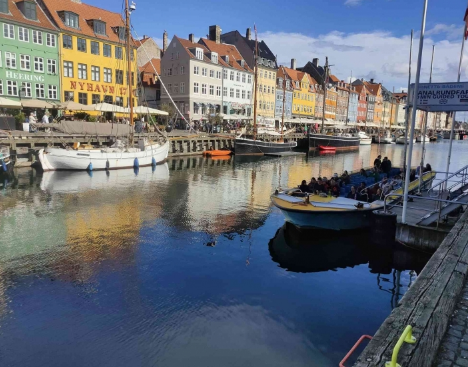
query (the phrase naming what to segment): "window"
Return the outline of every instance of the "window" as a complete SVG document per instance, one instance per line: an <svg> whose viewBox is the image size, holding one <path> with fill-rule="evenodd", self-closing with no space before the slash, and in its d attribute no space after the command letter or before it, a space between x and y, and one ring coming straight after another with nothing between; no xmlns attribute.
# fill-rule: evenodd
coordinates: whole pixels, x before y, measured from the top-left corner
<svg viewBox="0 0 468 367"><path fill-rule="evenodd" d="M94 31L96 34L105 35L106 35L106 23L101 21L95 20L94 19L93 24Z"/></svg>
<svg viewBox="0 0 468 367"><path fill-rule="evenodd" d="M210 70L210 78L214 78L214 70Z"/></svg>
<svg viewBox="0 0 468 367"><path fill-rule="evenodd" d="M216 96L220 97L221 95L221 88L222 87L218 86L216 88Z"/></svg>
<svg viewBox="0 0 468 367"><path fill-rule="evenodd" d="M100 103L100 95L98 94L92 94L92 104L96 104Z"/></svg>
<svg viewBox="0 0 468 367"><path fill-rule="evenodd" d="M240 82L240 74L238 71L236 74L236 81L239 82Z"/></svg>
<svg viewBox="0 0 468 367"><path fill-rule="evenodd" d="M233 98L234 98L234 88L230 88L230 97Z"/></svg>
<svg viewBox="0 0 468 367"><path fill-rule="evenodd" d="M250 85L252 82L252 76L250 75L248 75L247 80L247 81Z"/></svg>
<svg viewBox="0 0 468 367"><path fill-rule="evenodd" d="M240 98L240 90L238 89L236 89L236 98Z"/></svg>
<svg viewBox="0 0 468 367"><path fill-rule="evenodd" d="M205 76L206 78L207 74L207 68L202 68L202 76Z"/></svg>
<svg viewBox="0 0 468 367"><path fill-rule="evenodd" d="M194 93L198 94L199 92L199 83L195 82L194 85Z"/></svg>
<svg viewBox="0 0 468 367"><path fill-rule="evenodd" d="M49 85L48 88L48 98L51 99L57 99L57 86L55 85Z"/></svg>
<svg viewBox="0 0 468 367"><path fill-rule="evenodd" d="M42 45L43 44L42 35L42 31L32 30L32 37L33 43Z"/></svg>
<svg viewBox="0 0 468 367"><path fill-rule="evenodd" d="M234 81L234 71L231 71L230 74L230 80L233 81Z"/></svg>
<svg viewBox="0 0 468 367"><path fill-rule="evenodd" d="M65 101L74 101L74 92L72 91L65 91L64 93Z"/></svg>
<svg viewBox="0 0 468 367"><path fill-rule="evenodd" d="M199 75L199 67L198 66L194 66L194 73L195 75Z"/></svg>
<svg viewBox="0 0 468 367"><path fill-rule="evenodd" d="M106 95L104 97L104 102L106 103L113 104L113 97L114 96Z"/></svg>
<svg viewBox="0 0 468 367"><path fill-rule="evenodd" d="M4 38L14 39L15 38L14 33L14 26L9 24L4 23L3 26L3 30Z"/></svg>
<svg viewBox="0 0 468 367"><path fill-rule="evenodd" d="M87 65L85 64L80 64L79 62L78 67L78 78L86 80L87 78Z"/></svg>
<svg viewBox="0 0 468 367"><path fill-rule="evenodd" d="M91 54L98 55L100 54L100 51L99 42L91 41Z"/></svg>
<svg viewBox="0 0 468 367"><path fill-rule="evenodd" d="M242 82L245 83L246 81L246 76L243 72L242 77Z"/></svg>
<svg viewBox="0 0 468 367"><path fill-rule="evenodd" d="M20 68L21 70L25 70L30 71L31 68L30 63L30 56L28 55L20 55Z"/></svg>
<svg viewBox="0 0 468 367"><path fill-rule="evenodd" d="M87 93L78 93L78 101L80 104L87 105L88 103L88 97Z"/></svg>
<svg viewBox="0 0 468 367"><path fill-rule="evenodd" d="M0 0L0 12L3 13L7 14L9 13L8 4L8 0ZM0 93L0 94L4 94L2 93L4 92Z"/></svg>
<svg viewBox="0 0 468 367"><path fill-rule="evenodd" d="M94 81L100 81L100 67L96 66L91 66L91 80Z"/></svg>
<svg viewBox="0 0 468 367"><path fill-rule="evenodd" d="M242 99L245 99L246 95L246 91L244 90L242 90Z"/></svg>
<svg viewBox="0 0 468 367"><path fill-rule="evenodd" d="M17 3L17 4L21 9L24 15L27 19L36 20L37 20L36 10L36 6L35 2L24 1Z"/></svg>
<svg viewBox="0 0 468 367"><path fill-rule="evenodd" d="M77 38L77 50L82 52L86 52L87 50L87 44L86 40L81 38Z"/></svg>
<svg viewBox="0 0 468 367"><path fill-rule="evenodd" d="M115 103L117 105L123 107L123 98L121 97L116 96Z"/></svg>
<svg viewBox="0 0 468 367"><path fill-rule="evenodd" d="M214 95L214 87L215 86L211 85L209 87L209 93L210 95Z"/></svg>
<svg viewBox="0 0 468 367"><path fill-rule="evenodd" d="M115 46L115 58L118 59L123 59L122 49L123 48L119 46Z"/></svg>
<svg viewBox="0 0 468 367"><path fill-rule="evenodd" d="M205 95L207 94L207 86L206 84L202 84L202 88L201 93Z"/></svg>
<svg viewBox="0 0 468 367"><path fill-rule="evenodd" d="M17 83L16 81L12 81L8 80L7 83L7 95L13 96L17 96L18 94L18 88Z"/></svg>
<svg viewBox="0 0 468 367"><path fill-rule="evenodd" d="M186 83L182 82L180 84L180 93L185 93L185 84Z"/></svg>
<svg viewBox="0 0 468 367"><path fill-rule="evenodd" d="M199 106L198 104L194 102L193 106L194 108L194 114L199 114L200 112Z"/></svg>
<svg viewBox="0 0 468 367"><path fill-rule="evenodd" d="M68 35L64 35L62 36L63 44L63 48L70 49L72 49L73 48L72 43L72 37Z"/></svg>
<svg viewBox="0 0 468 367"><path fill-rule="evenodd" d="M219 71L216 72L216 77L217 79L221 79L221 72Z"/></svg>
<svg viewBox="0 0 468 367"><path fill-rule="evenodd" d="M22 27L18 27L18 39L21 41L25 42L29 42L29 29Z"/></svg>
<svg viewBox="0 0 468 367"><path fill-rule="evenodd" d="M79 19L77 14L69 12L65 12L64 15L64 19L65 25L74 28L79 28Z"/></svg>
<svg viewBox="0 0 468 367"><path fill-rule="evenodd" d="M180 75L184 75L185 73L185 67L184 66L180 66Z"/></svg>
<svg viewBox="0 0 468 367"><path fill-rule="evenodd" d="M48 59L47 62L47 70L49 74L57 74L57 61L53 59Z"/></svg>
<svg viewBox="0 0 468 367"><path fill-rule="evenodd" d="M223 79L227 79L227 70L225 69L223 69Z"/></svg>
<svg viewBox="0 0 468 367"><path fill-rule="evenodd" d="M49 47L56 47L56 36L54 34L46 33L46 45Z"/></svg>
<svg viewBox="0 0 468 367"><path fill-rule="evenodd" d="M45 95L44 84L36 84L35 87L36 94L36 98L45 98Z"/></svg>
<svg viewBox="0 0 468 367"><path fill-rule="evenodd" d="M67 77L73 78L74 77L73 66L73 62L68 61L64 61L63 64L64 76Z"/></svg>
<svg viewBox="0 0 468 367"><path fill-rule="evenodd" d="M5 52L5 65L7 68L11 68L16 69L16 54L14 53L9 52Z"/></svg>
<svg viewBox="0 0 468 367"><path fill-rule="evenodd" d="M32 96L32 92L31 83L27 82L22 82L21 87L22 97L26 97L31 98Z"/></svg>
<svg viewBox="0 0 468 367"><path fill-rule="evenodd" d="M117 27L117 33L119 37L119 39L125 41L126 39L126 28L124 27Z"/></svg>
<svg viewBox="0 0 468 367"><path fill-rule="evenodd" d="M111 49L111 45L105 44L103 46L103 56L106 57L111 57L112 54Z"/></svg>
<svg viewBox="0 0 468 367"><path fill-rule="evenodd" d="M198 48L196 48L196 58L200 60L203 60L203 56L204 56L203 52L204 51Z"/></svg>
<svg viewBox="0 0 468 367"><path fill-rule="evenodd" d="M39 72L44 72L44 59L41 57L34 57L34 71Z"/></svg>
<svg viewBox="0 0 468 367"><path fill-rule="evenodd" d="M112 83L112 70L109 68L104 68L104 82L111 83Z"/></svg>
<svg viewBox="0 0 468 367"><path fill-rule="evenodd" d="M115 76L116 84L123 84L123 71L121 70L115 70Z"/></svg>
<svg viewBox="0 0 468 367"><path fill-rule="evenodd" d="M174 94L178 94L179 92L179 84L177 83L176 82L173 86L173 92Z"/></svg>

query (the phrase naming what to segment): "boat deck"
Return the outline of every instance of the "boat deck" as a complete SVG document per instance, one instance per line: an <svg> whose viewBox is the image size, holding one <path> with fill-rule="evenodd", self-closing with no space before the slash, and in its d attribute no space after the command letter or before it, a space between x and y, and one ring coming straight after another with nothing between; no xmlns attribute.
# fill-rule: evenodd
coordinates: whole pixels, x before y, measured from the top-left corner
<svg viewBox="0 0 468 367"><path fill-rule="evenodd" d="M280 152L266 153L263 155L267 156L278 157L299 156L302 155L306 155L306 153L304 152L300 152L291 151L287 152Z"/></svg>

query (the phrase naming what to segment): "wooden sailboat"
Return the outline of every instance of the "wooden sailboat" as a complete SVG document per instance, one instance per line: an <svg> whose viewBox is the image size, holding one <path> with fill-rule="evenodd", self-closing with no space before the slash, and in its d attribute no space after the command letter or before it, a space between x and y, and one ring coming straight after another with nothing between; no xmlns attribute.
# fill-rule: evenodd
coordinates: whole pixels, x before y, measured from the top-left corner
<svg viewBox="0 0 468 367"><path fill-rule="evenodd" d="M39 160L44 171L65 170L106 170L128 168L137 168L143 166L153 166L164 162L167 158L169 150L169 142L167 138L161 134L161 139L157 142L153 142L146 139L139 139L135 145L133 132L134 128L134 119L132 87L131 38L130 16L131 8L130 10L128 0L125 0L126 6L125 12L126 16L126 41L128 69L128 82L129 86L128 90L131 133L129 134L127 144L117 143L110 147L102 148L80 149L78 143L74 149L69 149L50 147L39 151Z"/></svg>
<svg viewBox="0 0 468 367"><path fill-rule="evenodd" d="M257 31L255 26L255 40L256 44L255 49L255 74L254 78L255 82L254 101L254 111L253 134L253 139L237 137L235 140L235 155L262 155L270 153L281 153L290 151L297 146L297 142L293 141L289 142L284 142L284 114L285 92L285 88L286 80L283 81L283 110L281 132L281 140L277 142L257 140L257 102L258 80L258 44Z"/></svg>

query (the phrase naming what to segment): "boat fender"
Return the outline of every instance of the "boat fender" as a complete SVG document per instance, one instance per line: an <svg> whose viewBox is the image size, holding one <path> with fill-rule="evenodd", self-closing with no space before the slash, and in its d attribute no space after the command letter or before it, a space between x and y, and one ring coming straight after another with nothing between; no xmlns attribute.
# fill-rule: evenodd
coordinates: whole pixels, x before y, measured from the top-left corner
<svg viewBox="0 0 468 367"><path fill-rule="evenodd" d="M139 167L134 167L134 172L135 176L138 176L139 172Z"/></svg>
<svg viewBox="0 0 468 367"><path fill-rule="evenodd" d="M155 158L153 156L152 161L152 166L155 167L157 163L156 162Z"/></svg>
<svg viewBox="0 0 468 367"><path fill-rule="evenodd" d="M2 168L4 172L7 172L7 167L4 160L2 160Z"/></svg>
<svg viewBox="0 0 468 367"><path fill-rule="evenodd" d="M106 170L109 170L110 166L110 164L108 160L106 162Z"/></svg>
<svg viewBox="0 0 468 367"><path fill-rule="evenodd" d="M91 162L90 162L87 168L87 171L93 171L93 166Z"/></svg>
<svg viewBox="0 0 468 367"><path fill-rule="evenodd" d="M135 158L134 161L134 168L139 168L139 162L138 158Z"/></svg>

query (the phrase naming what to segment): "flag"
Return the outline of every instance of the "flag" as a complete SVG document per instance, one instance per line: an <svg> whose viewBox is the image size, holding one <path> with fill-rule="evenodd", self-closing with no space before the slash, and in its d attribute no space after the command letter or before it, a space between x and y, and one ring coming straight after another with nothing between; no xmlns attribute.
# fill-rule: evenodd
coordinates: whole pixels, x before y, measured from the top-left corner
<svg viewBox="0 0 468 367"><path fill-rule="evenodd" d="M468 9L467 7L464 18L465 26L465 40L467 40L468 38Z"/></svg>

